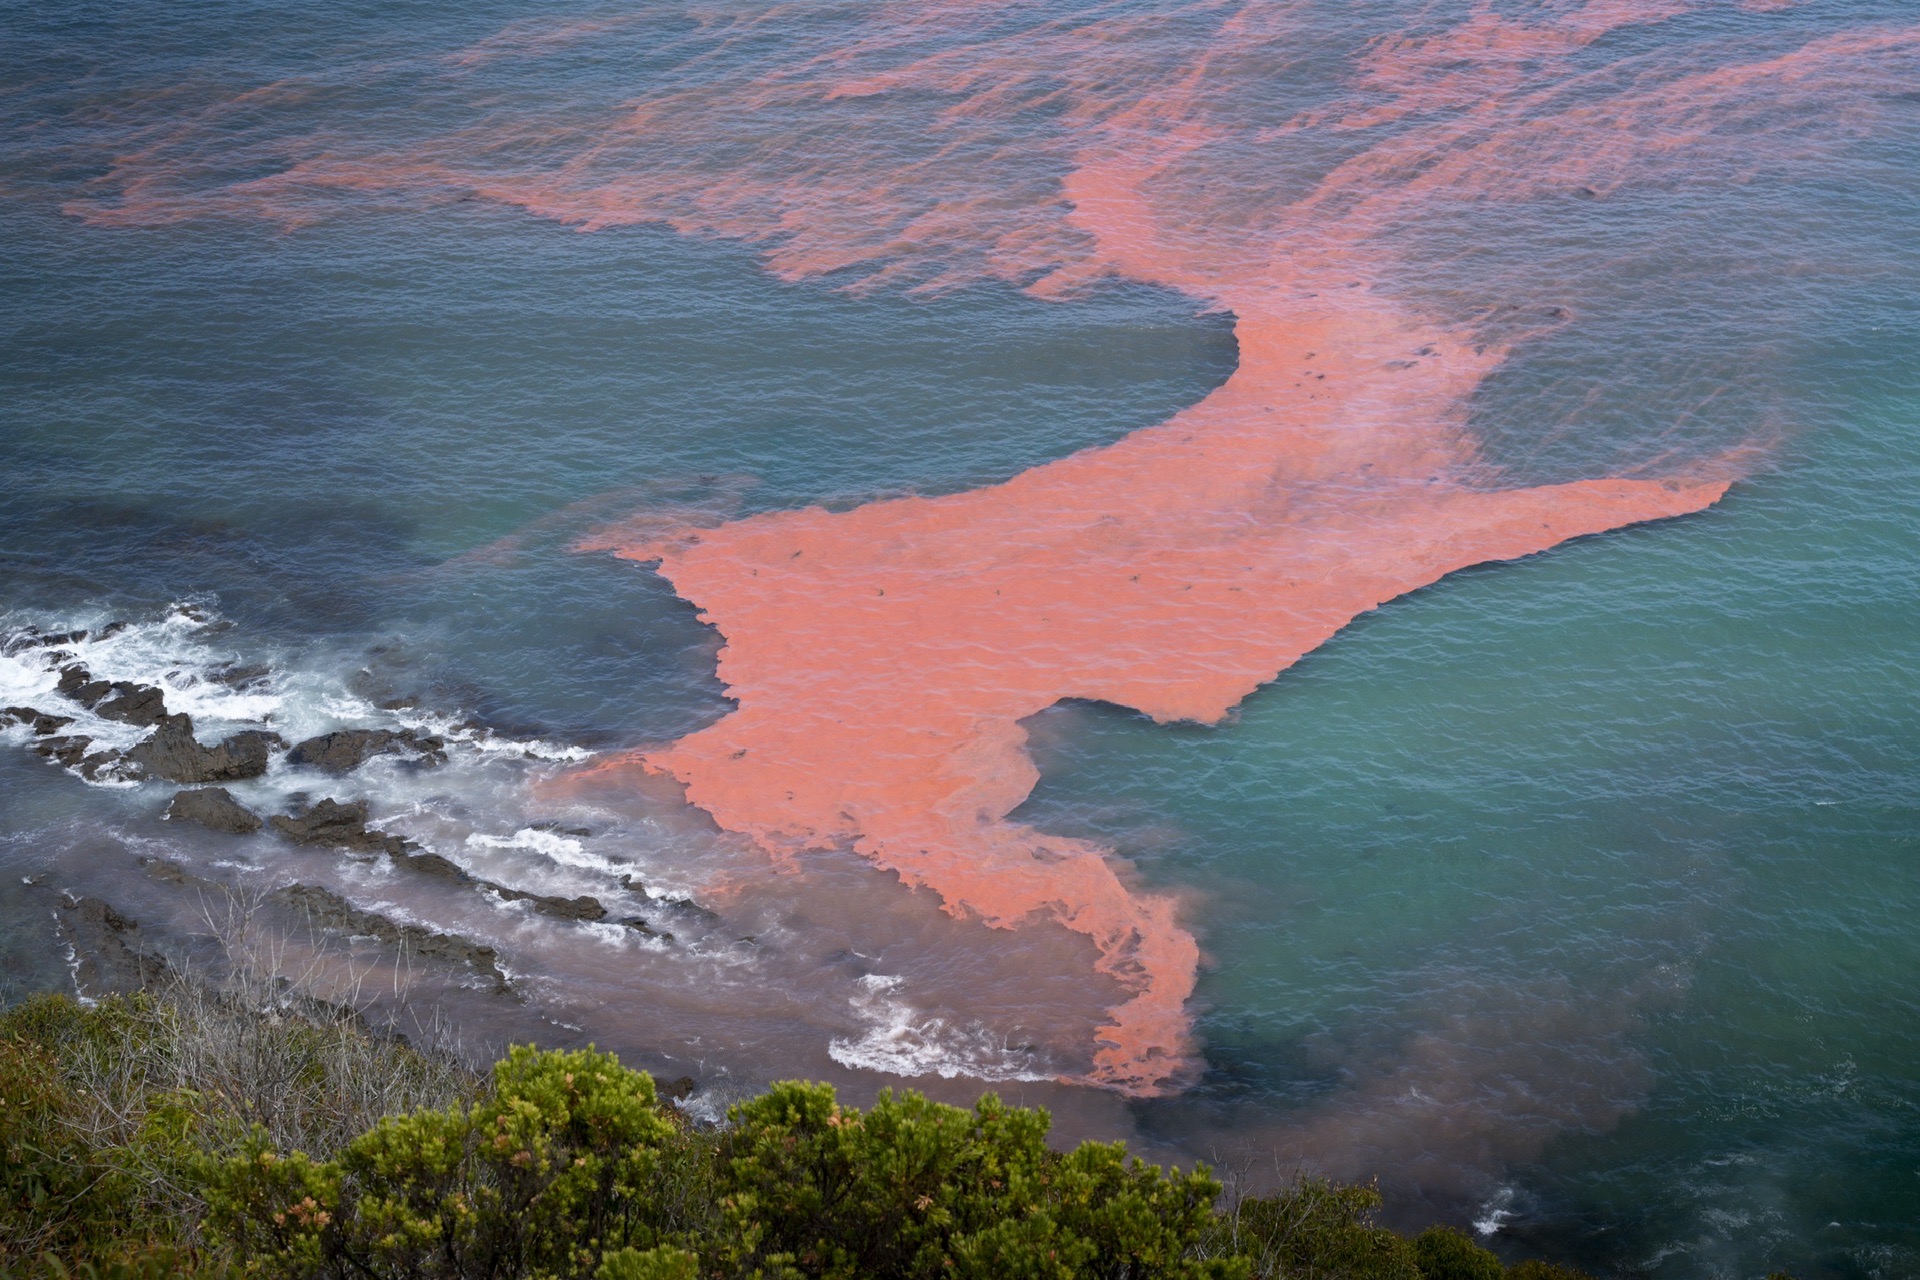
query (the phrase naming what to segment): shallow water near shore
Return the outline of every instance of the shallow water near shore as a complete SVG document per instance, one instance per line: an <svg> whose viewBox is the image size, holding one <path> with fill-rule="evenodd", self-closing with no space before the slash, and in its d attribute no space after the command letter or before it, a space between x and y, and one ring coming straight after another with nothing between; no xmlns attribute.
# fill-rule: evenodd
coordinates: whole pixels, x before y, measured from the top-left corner
<svg viewBox="0 0 1920 1280"><path fill-rule="evenodd" d="M1178 1096L1138 1100L1073 1085L1120 990L1087 937L1050 924L994 931L841 848L775 858L687 802L675 779L573 785L579 762L674 741L727 715L716 633L650 569L573 547L630 517L707 527L759 513L969 491L1155 425L1210 396L1242 365L1237 315L1177 289L1113 277L1055 301L989 275L929 296L765 269L761 246L632 224L581 232L515 198L379 190L313 217L239 207L261 130L388 129L395 152L470 127L473 99L563 133L564 108L714 82L811 29L799 14L716 46L688 19L679 46L596 7L554 62L508 8L277 11L213 5L192 23L20 4L0 64L0 264L8 300L0 384L0 610L6 630L135 625L68 649L102 676L160 682L208 738L265 719L290 739L344 725L463 727L439 770L381 758L344 780L283 765L234 793L265 814L325 795L367 798L376 821L500 885L597 899L655 932L573 920L264 835L229 837L160 821L170 786L91 785L30 753L23 729L0 740L0 945L14 991L70 981L53 919L56 889L106 898L182 964L203 958L213 886L325 885L365 908L497 948L510 995L470 971L351 942L360 994L437 1009L480 1052L516 1038L602 1043L667 1076L693 1075L708 1113L775 1077L825 1077L856 1101L903 1082L958 1102L985 1088L1053 1109L1064 1137L1126 1137L1158 1159L1209 1159L1257 1183L1301 1166L1381 1181L1396 1221L1475 1223L1494 1247L1628 1276L1904 1276L1920 1271L1920 696L1920 257L1920 110L1890 94L1845 143L1803 144L1762 180L1607 190L1543 205L1436 207L1378 289L1434 309L1519 307L1511 356L1471 392L1465 428L1507 483L1649 475L1753 445L1732 492L1711 509L1461 571L1360 617L1210 728L1070 699L1023 722L1041 781L1013 819L1114 850L1134 886L1172 896L1203 954L1193 1012L1201 1069ZM1595 62L1726 40L1759 56L1911 19L1865 2L1769 13L1729 5L1604 37ZM1303 110L1328 98L1370 32L1363 16L1311 5L1319 34L1275 82ZM1356 145L1309 132L1264 181L1305 184ZM26 650L0 660L1 705L44 695L52 673ZM210 117L237 89L310 75L314 95ZM412 68L460 56L479 81L432 80ZM531 125L496 154L503 172L545 136ZM139 205L167 214L117 223L92 209ZM151 181L100 188L133 155ZM215 673L258 665L254 684L220 685Z"/></svg>

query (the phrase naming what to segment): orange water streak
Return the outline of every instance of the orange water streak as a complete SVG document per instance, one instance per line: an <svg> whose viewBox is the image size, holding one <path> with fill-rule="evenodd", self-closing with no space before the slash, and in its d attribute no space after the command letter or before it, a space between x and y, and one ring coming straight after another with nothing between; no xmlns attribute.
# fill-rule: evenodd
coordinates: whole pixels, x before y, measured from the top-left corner
<svg viewBox="0 0 1920 1280"><path fill-rule="evenodd" d="M1037 781L1020 721L1066 697L1109 701L1163 720L1214 721L1359 614L1465 565L1526 555L1573 537L1704 508L1725 493L1727 480L1599 480L1530 489L1480 491L1461 482L1469 458L1449 428L1498 355L1447 343L1366 289L1298 280L1234 298L1242 353L1238 372L1212 396L1161 425L971 493L875 503L849 512L789 511L665 539L596 538L584 545L659 564L662 572L725 637L718 674L740 706L720 722L636 762L680 778L694 804L773 849L847 843L879 865L993 926L1047 918L1094 939L1105 971L1131 992L1104 1030L1091 1078L1128 1093L1151 1094L1181 1081L1194 1067L1186 1014L1199 956L1168 898L1130 892L1094 844L1053 837L1007 819Z"/></svg>
<svg viewBox="0 0 1920 1280"><path fill-rule="evenodd" d="M1739 181L1870 131L1920 72L1920 27L1870 24L1763 51L1682 40L1609 59L1603 38L1714 7L1714 0L1587 0L1415 5L1400 30L1355 49L1346 92L1306 109L1272 93L1310 36L1318 7L1290 0L1200 0L1055 13L1018 0L890 0L804 39L782 10L693 5L719 52L770 49L752 75L687 76L604 119L493 118L390 154L336 124L289 141L263 134L238 151L269 176L208 185L234 158L246 94L138 136L73 212L103 226L245 211L303 226L342 196L433 202L481 195L588 229L650 222L759 244L776 274L931 289L995 278L1055 297L1110 276L1155 283L1234 314L1241 358L1225 385L1165 423L971 493L759 516L710 529L627 522L580 544L658 566L725 639L718 670L739 708L681 742L593 766L670 773L723 827L750 835L776 855L845 844L961 913L1003 928L1046 919L1089 937L1128 998L1110 1012L1088 1079L1134 1095L1177 1088L1196 1067L1187 1013L1200 953L1168 897L1132 890L1100 848L1009 820L1037 780L1020 722L1065 697L1106 700L1163 720L1214 721L1359 614L1462 567L1713 504L1740 468L1732 457L1673 476L1501 489L1467 432L1468 402L1515 338L1482 332L1470 314L1425 315L1411 302L1404 248L1433 217L1471 205L1607 195L1634 182ZM435 64L475 76L500 60L553 56L629 24L621 18L515 29ZM1786 0L1742 0L1758 36ZM1289 149L1308 134L1329 147L1324 165ZM308 89L267 85L270 100L296 102Z"/></svg>

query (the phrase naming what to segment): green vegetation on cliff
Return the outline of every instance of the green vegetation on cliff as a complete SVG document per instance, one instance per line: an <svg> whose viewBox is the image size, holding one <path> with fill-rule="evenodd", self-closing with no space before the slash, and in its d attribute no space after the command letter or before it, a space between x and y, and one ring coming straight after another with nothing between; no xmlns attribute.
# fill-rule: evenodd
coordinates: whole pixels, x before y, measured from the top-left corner
<svg viewBox="0 0 1920 1280"><path fill-rule="evenodd" d="M1575 1273L1532 1261L1508 1268L1461 1233L1435 1227L1412 1241L1376 1225L1374 1189L1305 1178L1277 1196L1222 1202L1221 1185L1203 1168L1167 1171L1129 1156L1121 1143L1051 1149L1046 1114L983 1097L971 1111L887 1092L866 1112L840 1105L827 1085L787 1082L733 1108L724 1128L692 1125L657 1097L652 1079L603 1052L514 1049L485 1076L366 1030L352 1014L315 1004L261 1012L259 1004L183 985L85 1007L62 997L39 997L0 1015L0 1276L31 1280L71 1275L137 1280L176 1276L346 1280L883 1280L1148 1280L1576 1280Z"/></svg>

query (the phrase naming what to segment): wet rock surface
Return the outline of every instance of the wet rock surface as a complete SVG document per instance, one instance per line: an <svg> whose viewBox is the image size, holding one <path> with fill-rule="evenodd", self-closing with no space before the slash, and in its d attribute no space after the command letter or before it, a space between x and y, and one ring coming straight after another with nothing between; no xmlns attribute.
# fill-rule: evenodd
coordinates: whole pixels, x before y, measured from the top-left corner
<svg viewBox="0 0 1920 1280"><path fill-rule="evenodd" d="M145 949L138 924L100 898L64 894L56 914L61 932L75 954L75 984L83 994L94 996L135 991L159 982L167 973L167 961Z"/></svg>
<svg viewBox="0 0 1920 1280"><path fill-rule="evenodd" d="M271 668L265 664L228 664L206 672L206 678L215 683L237 690L252 688L264 684L272 673Z"/></svg>
<svg viewBox="0 0 1920 1280"><path fill-rule="evenodd" d="M57 647L78 643L87 638L88 633L84 628L54 633L41 632L37 628L29 626L8 637L4 651L11 654L31 649ZM113 634L110 630L102 635Z"/></svg>
<svg viewBox="0 0 1920 1280"><path fill-rule="evenodd" d="M154 881L178 888L190 888L218 893L226 892L225 887L194 874L177 861L157 856L144 856L137 860L141 866Z"/></svg>
<svg viewBox="0 0 1920 1280"><path fill-rule="evenodd" d="M264 824L262 819L237 801L228 790L221 786L179 791L173 798L165 814L168 821L190 821L216 831L234 834L247 834L261 830Z"/></svg>
<svg viewBox="0 0 1920 1280"><path fill-rule="evenodd" d="M87 780L95 781L107 776L111 767L119 763L122 758L119 753L110 749L94 750L92 737L85 735L46 736L35 741L28 749L78 773Z"/></svg>
<svg viewBox="0 0 1920 1280"><path fill-rule="evenodd" d="M335 774L353 771L375 755L400 754L412 756L414 762L428 767L446 761L445 740L435 735L424 734L412 729L344 729L301 741L288 754L288 763L318 768Z"/></svg>
<svg viewBox="0 0 1920 1280"><path fill-rule="evenodd" d="M407 848L406 841L368 826L368 807L365 801L342 803L326 797L297 815L274 815L270 820L272 827L286 838L298 844L327 846L355 852L404 854Z"/></svg>
<svg viewBox="0 0 1920 1280"><path fill-rule="evenodd" d="M273 749L285 743L277 734L261 730L248 730L235 734L212 747L203 746L195 737L191 718L183 713L164 716L151 735L126 753L126 759L142 776L189 785L242 780L262 776L267 770Z"/></svg>
<svg viewBox="0 0 1920 1280"><path fill-rule="evenodd" d="M74 664L63 668L55 690L63 696L90 709L112 692L112 682L94 679L88 669L84 665Z"/></svg>
<svg viewBox="0 0 1920 1280"><path fill-rule="evenodd" d="M50 758L67 767L74 767L83 759L94 739L85 735L60 735L46 737L34 743L30 749L37 754Z"/></svg>
<svg viewBox="0 0 1920 1280"><path fill-rule="evenodd" d="M722 918L719 914L697 903L691 898L683 898L661 899L659 904L671 911L704 924L713 925L719 924Z"/></svg>
<svg viewBox="0 0 1920 1280"><path fill-rule="evenodd" d="M162 691L157 687L121 681L112 684L110 694L94 706L95 713L103 718L142 727L156 726L168 713Z"/></svg>
<svg viewBox="0 0 1920 1280"><path fill-rule="evenodd" d="M419 850L409 842L403 842L401 849L389 851L391 858L398 865L409 870L458 883L472 883L475 879L457 864L441 855Z"/></svg>
<svg viewBox="0 0 1920 1280"><path fill-rule="evenodd" d="M442 855L420 849L413 842L368 826L369 810L365 801L343 803L326 797L298 815L275 815L270 821L275 830L296 843L334 847L351 853L386 854L401 868L452 883L471 886L491 893L508 902L527 902L536 913L555 919L576 922L597 922L609 916L605 904L591 895L568 897L517 889L475 876ZM672 937L656 932L642 920L639 927L652 936Z"/></svg>
<svg viewBox="0 0 1920 1280"><path fill-rule="evenodd" d="M586 895L569 898L551 895L542 895L510 888L489 882L483 882L486 888L506 901L527 901L537 913L558 919L578 921L598 921L604 919L608 913L604 905L596 898Z"/></svg>
<svg viewBox="0 0 1920 1280"><path fill-rule="evenodd" d="M16 724L26 725L36 736L48 735L74 722L74 717L54 715L31 707L14 706L0 709L0 727Z"/></svg>
<svg viewBox="0 0 1920 1280"><path fill-rule="evenodd" d="M674 941L674 934L655 928L647 918L638 915L624 917L617 922L624 927L647 937L653 937L669 942Z"/></svg>
<svg viewBox="0 0 1920 1280"><path fill-rule="evenodd" d="M494 990L503 994L512 990L509 981L498 965L498 954L494 949L456 935L438 933L416 925L397 922L381 914L362 910L331 890L309 884L296 884L273 891L270 900L302 912L316 925L373 938L417 956L464 964L491 982Z"/></svg>
<svg viewBox="0 0 1920 1280"><path fill-rule="evenodd" d="M102 718L144 727L156 725L168 715L163 693L158 687L126 681L110 681L95 679L84 665L72 664L63 668L56 688L60 694L93 711Z"/></svg>

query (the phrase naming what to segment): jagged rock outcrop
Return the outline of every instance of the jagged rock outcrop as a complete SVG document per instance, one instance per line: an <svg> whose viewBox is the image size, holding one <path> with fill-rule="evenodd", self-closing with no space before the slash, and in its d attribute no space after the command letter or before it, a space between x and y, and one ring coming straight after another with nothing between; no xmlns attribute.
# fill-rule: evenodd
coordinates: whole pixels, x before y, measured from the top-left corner
<svg viewBox="0 0 1920 1280"><path fill-rule="evenodd" d="M74 722L74 717L54 715L31 707L11 706L0 710L0 727L15 724L26 725L35 736L48 736Z"/></svg>
<svg viewBox="0 0 1920 1280"><path fill-rule="evenodd" d="M108 719L143 727L157 724L168 715L162 691L158 687L125 681L110 681L95 679L84 665L75 663L63 668L56 689L60 694Z"/></svg>
<svg viewBox="0 0 1920 1280"><path fill-rule="evenodd" d="M248 834L261 830L264 824L259 816L239 803L224 787L208 787L179 791L173 798L164 816L168 821L190 821L216 831L234 834Z"/></svg>
<svg viewBox="0 0 1920 1280"><path fill-rule="evenodd" d="M270 820L272 827L286 838L298 844L319 845L356 852L404 854L408 845L402 838L368 827L368 807L365 801L342 803L330 798L324 798L302 812L294 815L275 815Z"/></svg>
<svg viewBox="0 0 1920 1280"><path fill-rule="evenodd" d="M536 912L553 918L578 921L598 921L605 918L608 913L604 905L596 898L586 895L569 898L550 895L542 895L487 882L485 887L507 901L527 901Z"/></svg>
<svg viewBox="0 0 1920 1280"><path fill-rule="evenodd" d="M343 729L301 741L288 754L288 763L319 768L328 772L341 773L352 771L374 756L382 754L407 754L418 764L429 766L446 762L445 740L439 736L424 734L412 729Z"/></svg>
<svg viewBox="0 0 1920 1280"><path fill-rule="evenodd" d="M125 753L125 759L142 776L191 785L242 780L262 776L266 771L274 749L285 745L283 739L270 731L250 730L239 732L209 748L195 739L191 717L182 713L163 716L150 736Z"/></svg>

